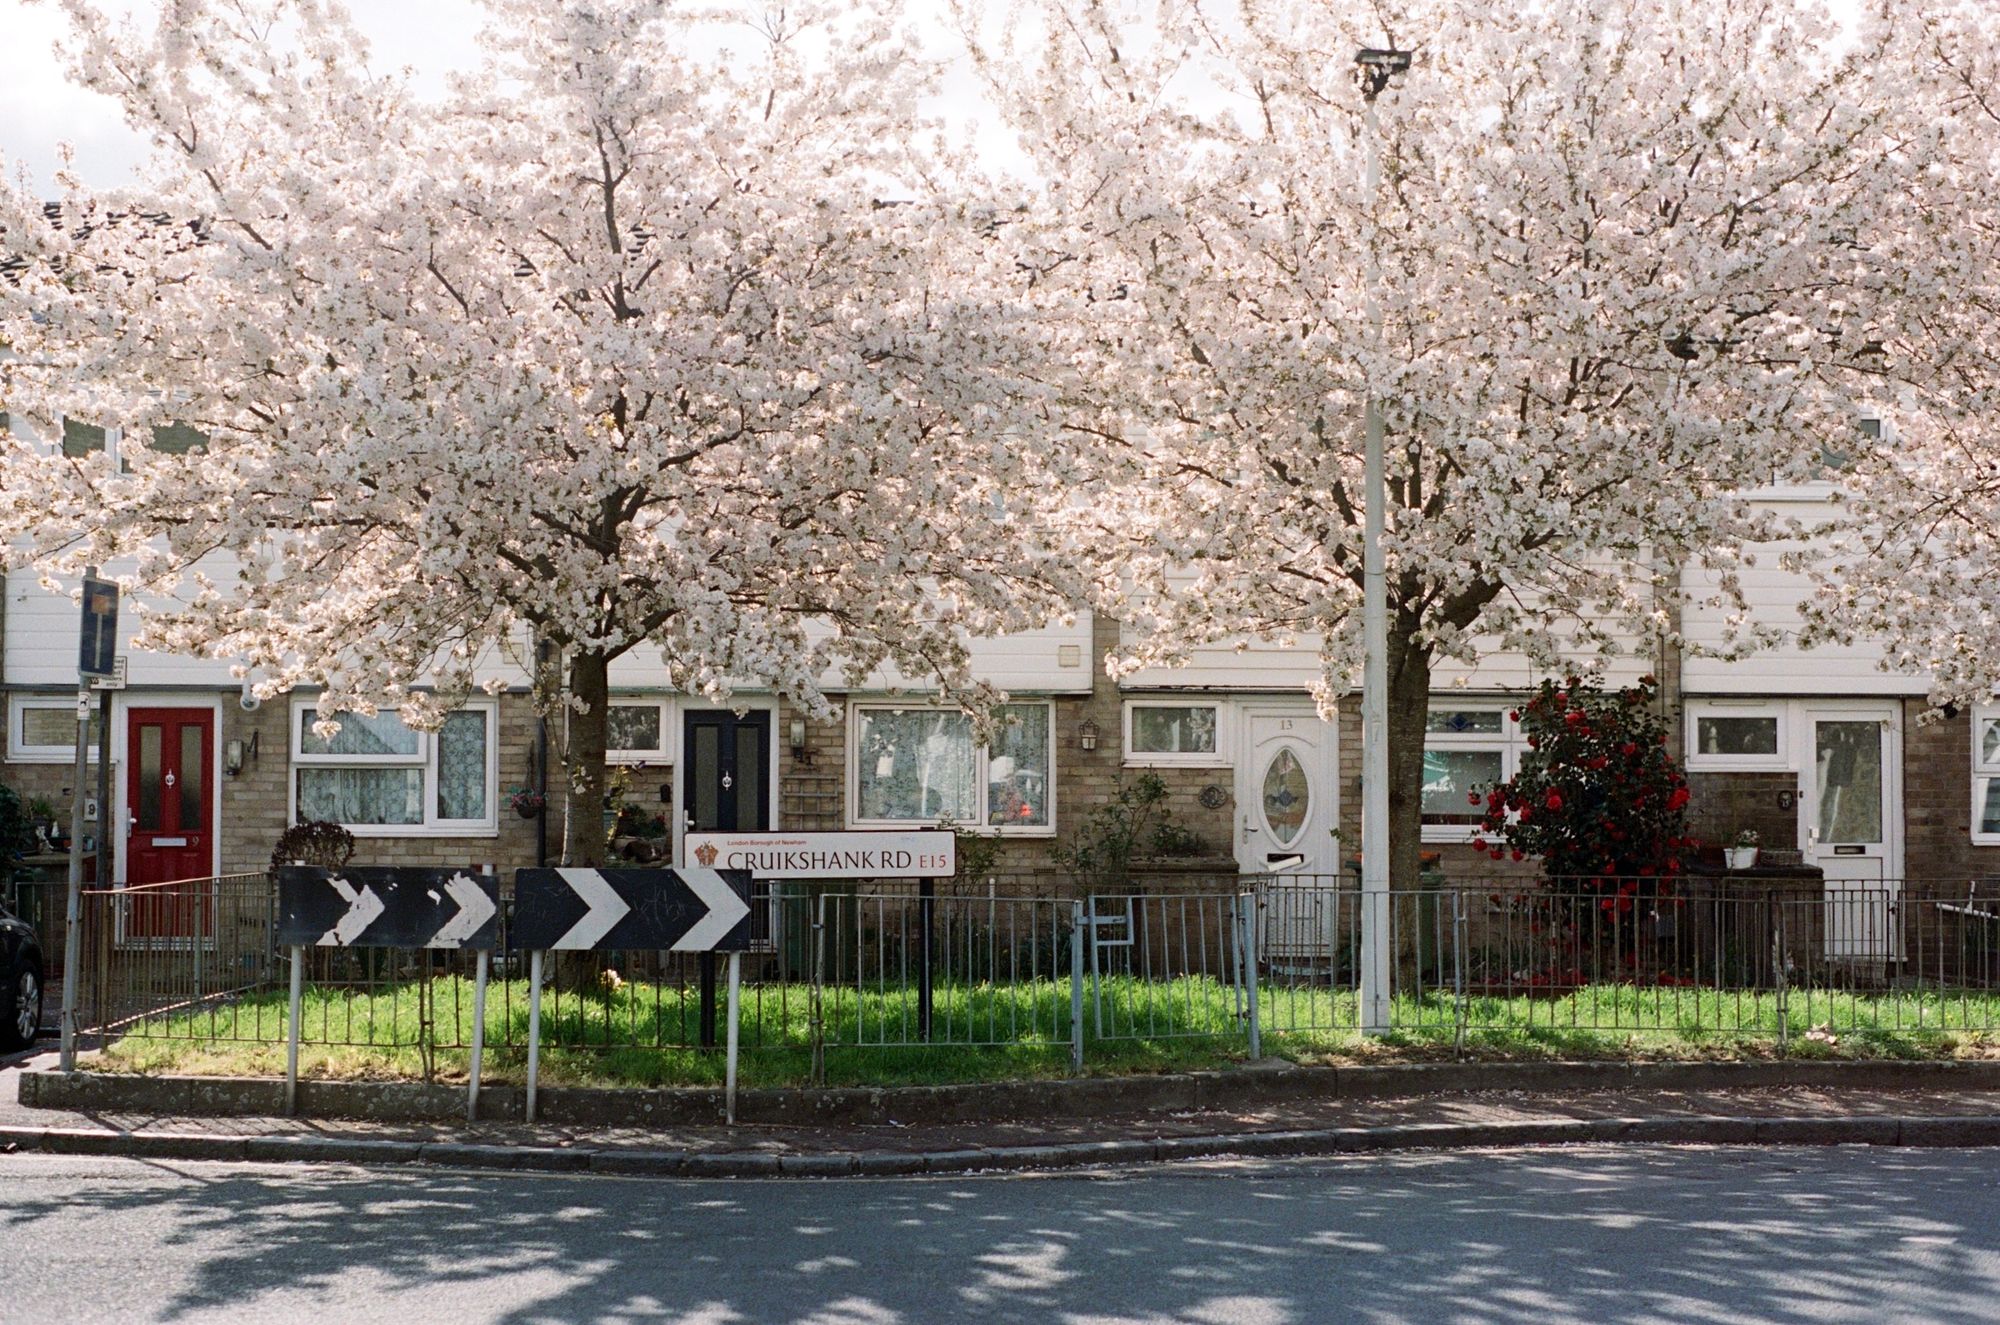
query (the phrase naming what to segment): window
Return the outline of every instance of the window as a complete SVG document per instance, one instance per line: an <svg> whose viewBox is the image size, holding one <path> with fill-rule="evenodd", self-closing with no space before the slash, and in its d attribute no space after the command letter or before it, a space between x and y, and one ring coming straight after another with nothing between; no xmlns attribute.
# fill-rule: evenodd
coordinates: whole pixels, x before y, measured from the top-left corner
<svg viewBox="0 0 2000 1325"><path fill-rule="evenodd" d="M666 705L658 701L613 696L608 712L607 759L615 763L663 763L668 757L667 736L671 728L666 715Z"/></svg>
<svg viewBox="0 0 2000 1325"><path fill-rule="evenodd" d="M1461 705L1450 708L1434 708L1427 714L1421 805L1424 841L1442 842L1471 840L1483 816L1485 793L1512 777L1517 768L1520 737L1517 724L1499 701L1489 705ZM1481 804L1473 804L1472 796L1479 796Z"/></svg>
<svg viewBox="0 0 2000 1325"><path fill-rule="evenodd" d="M1690 703L1687 708L1686 767L1692 771L1781 771L1788 768L1784 709L1775 706L1738 704L1723 702Z"/></svg>
<svg viewBox="0 0 2000 1325"><path fill-rule="evenodd" d="M322 739L311 730L319 715L310 703L293 706L294 819L337 821L362 836L488 834L497 831L496 792L495 708L478 702L449 714L435 733L408 728L394 712L341 715L339 732Z"/></svg>
<svg viewBox="0 0 2000 1325"><path fill-rule="evenodd" d="M2000 845L2000 707L1986 706L1976 710L1973 721L1973 797L1972 840L1977 844Z"/></svg>
<svg viewBox="0 0 2000 1325"><path fill-rule="evenodd" d="M1213 703L1188 703L1169 701L1130 701L1124 709L1124 747L1126 764L1138 766L1188 765L1221 766L1220 705Z"/></svg>
<svg viewBox="0 0 2000 1325"><path fill-rule="evenodd" d="M7 745L9 758L21 762L47 762L74 763L77 725L74 697L58 699L17 696L9 704ZM101 730L101 719L97 706L98 696L93 694L88 739L89 760L95 763Z"/></svg>
<svg viewBox="0 0 2000 1325"><path fill-rule="evenodd" d="M975 746L971 720L963 713L938 709L868 705L856 705L849 726L853 778L850 819L857 825L935 824L944 818L965 826L1045 834L1052 829L1052 706L1046 702L1003 705L996 714L999 726L990 747Z"/></svg>

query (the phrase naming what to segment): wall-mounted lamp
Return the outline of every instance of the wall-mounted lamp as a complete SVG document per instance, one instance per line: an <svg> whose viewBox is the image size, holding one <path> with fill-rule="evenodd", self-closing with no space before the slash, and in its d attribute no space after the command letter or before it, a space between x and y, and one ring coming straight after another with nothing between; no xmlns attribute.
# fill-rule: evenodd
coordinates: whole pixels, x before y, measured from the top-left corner
<svg viewBox="0 0 2000 1325"><path fill-rule="evenodd" d="M1077 736L1079 747L1085 751L1093 751L1097 748L1099 737L1099 728L1093 720L1086 718L1077 726Z"/></svg>
<svg viewBox="0 0 2000 1325"><path fill-rule="evenodd" d="M223 768L226 776L233 777L239 776L245 767L246 762L255 763L258 757L260 733L254 732L248 743L241 739L233 739L227 742L225 747Z"/></svg>
<svg viewBox="0 0 2000 1325"><path fill-rule="evenodd" d="M812 752L807 745L807 723L803 716L793 716L790 720L788 727L790 751L794 760L800 764L809 766L812 762Z"/></svg>

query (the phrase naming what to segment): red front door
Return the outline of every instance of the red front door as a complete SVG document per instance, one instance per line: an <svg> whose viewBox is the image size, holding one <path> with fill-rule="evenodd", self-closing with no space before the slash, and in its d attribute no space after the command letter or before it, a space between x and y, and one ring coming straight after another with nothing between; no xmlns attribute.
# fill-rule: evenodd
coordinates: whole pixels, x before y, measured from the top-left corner
<svg viewBox="0 0 2000 1325"><path fill-rule="evenodd" d="M205 877L212 874L212 826L215 820L213 765L214 712L207 709L134 708L128 711L128 806L132 825L126 858L128 884L135 885Z"/></svg>

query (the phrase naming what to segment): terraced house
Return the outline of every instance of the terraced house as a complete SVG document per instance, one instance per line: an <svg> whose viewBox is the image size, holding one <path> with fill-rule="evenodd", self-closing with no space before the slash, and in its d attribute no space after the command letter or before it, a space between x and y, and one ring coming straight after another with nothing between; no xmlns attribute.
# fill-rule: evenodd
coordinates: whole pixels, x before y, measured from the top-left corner
<svg viewBox="0 0 2000 1325"><path fill-rule="evenodd" d="M613 665L616 851L630 859L677 859L687 829L828 829L950 824L998 839L993 871L1067 888L1057 849L1124 788L1150 772L1165 785L1168 832L1141 844L1151 887L1236 873L1341 874L1358 838L1359 707L1350 697L1325 721L1308 694L1318 668L1312 642L1198 649L1188 666L1107 679L1105 660L1120 648L1119 623L1080 611L1072 623L973 644L978 674L1009 695L999 737L982 747L965 715L930 704L921 688L890 674L839 691L832 721L814 720L768 694L740 693L730 709L675 693L643 649ZM504 872L551 858L562 799L549 788L551 734L535 713L520 664L495 658L489 671L505 688L470 701L434 732L411 730L391 714L348 718L331 740L315 735L313 695L255 702L226 662L128 650L111 706L112 804L91 822L116 824L111 874L132 883L261 870L288 823L331 819L354 832L363 863L491 864ZM1657 674L1690 779L1692 823L1703 840L1722 845L1751 829L1771 859L1818 871L1827 889L2000 878L2000 704L1931 713L1923 676L1883 669L1881 650L1864 645L1806 651L1787 643L1733 662L1703 650L1724 640L1725 609L1705 604L1710 575L1688 566L1677 611L1688 649L1634 637L1603 668L1606 685ZM0 603L0 687L7 719L2 781L64 825L72 776L78 612L72 599L16 570ZM1425 753L1424 836L1447 873L1477 875L1498 868L1471 851L1466 792L1511 776L1525 747L1513 708L1540 679L1525 658L1493 654L1475 670L1437 677ZM1743 574L1759 619L1789 629L1807 584L1767 555ZM1758 494L1788 514L1809 515L1833 490L1822 482ZM116 448L119 434L71 424L40 433L47 446ZM1893 931L1847 937L1851 954L1896 963Z"/></svg>

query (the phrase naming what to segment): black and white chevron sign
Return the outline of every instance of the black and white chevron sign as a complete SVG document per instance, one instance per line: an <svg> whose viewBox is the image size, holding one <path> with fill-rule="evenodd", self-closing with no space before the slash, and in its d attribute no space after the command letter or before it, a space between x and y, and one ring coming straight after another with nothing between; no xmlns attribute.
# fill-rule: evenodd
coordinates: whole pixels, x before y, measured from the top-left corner
<svg viewBox="0 0 2000 1325"><path fill-rule="evenodd" d="M516 871L514 908L506 939L511 950L613 950L744 951L750 947L750 872L693 868L661 869L538 868Z"/></svg>
<svg viewBox="0 0 2000 1325"><path fill-rule="evenodd" d="M279 942L284 945L492 950L498 945L498 878L462 869L402 867L345 867L338 869L287 865L279 870Z"/></svg>

